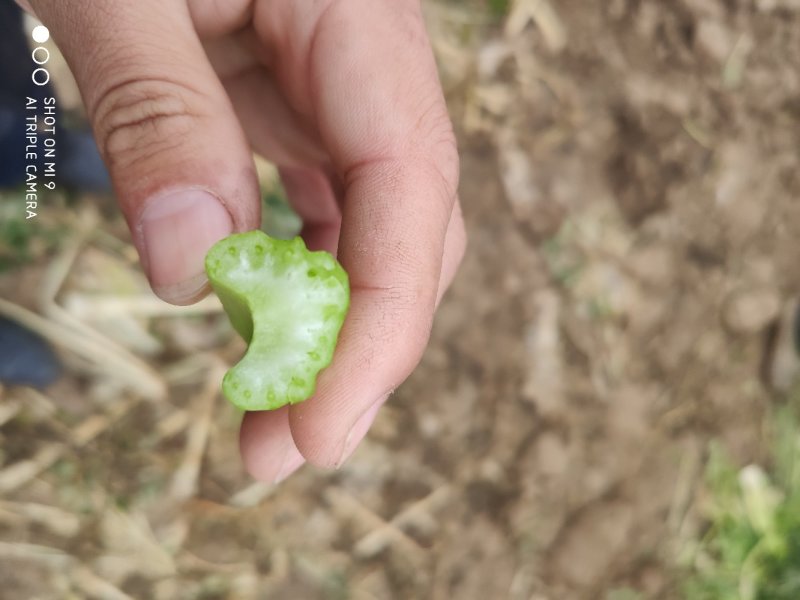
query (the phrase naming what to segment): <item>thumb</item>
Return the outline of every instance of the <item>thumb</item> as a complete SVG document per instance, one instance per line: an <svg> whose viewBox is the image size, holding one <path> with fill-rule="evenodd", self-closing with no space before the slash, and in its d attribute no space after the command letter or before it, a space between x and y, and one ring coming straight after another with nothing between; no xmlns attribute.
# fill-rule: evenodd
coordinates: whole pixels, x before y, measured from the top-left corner
<svg viewBox="0 0 800 600"><path fill-rule="evenodd" d="M195 31L186 2L90 0L32 0L32 8L49 30L73 71L85 103L101 153L109 169L119 203L129 225L144 268L156 295L175 304L190 304L206 293L208 285L203 268L204 256L213 243L235 231L251 229L260 223L260 199L251 152L227 95L209 63Z"/></svg>

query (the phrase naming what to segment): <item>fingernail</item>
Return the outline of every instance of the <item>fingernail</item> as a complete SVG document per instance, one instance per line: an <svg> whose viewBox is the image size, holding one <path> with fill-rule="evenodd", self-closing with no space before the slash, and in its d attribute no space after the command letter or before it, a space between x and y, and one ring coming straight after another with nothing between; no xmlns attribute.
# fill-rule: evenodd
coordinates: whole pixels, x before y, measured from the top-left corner
<svg viewBox="0 0 800 600"><path fill-rule="evenodd" d="M174 304L187 304L197 299L205 290L208 284L204 269L205 255L213 244L232 233L233 227L231 216L217 197L200 188L169 192L148 202L141 216L140 225L144 250L143 262L147 271L152 288L159 297Z"/></svg>
<svg viewBox="0 0 800 600"><path fill-rule="evenodd" d="M343 451L341 456L334 468L340 468L344 462L348 460L363 439L373 423L379 410L383 405L388 397L388 394L382 397L361 416L355 423L350 430L346 438Z"/></svg>

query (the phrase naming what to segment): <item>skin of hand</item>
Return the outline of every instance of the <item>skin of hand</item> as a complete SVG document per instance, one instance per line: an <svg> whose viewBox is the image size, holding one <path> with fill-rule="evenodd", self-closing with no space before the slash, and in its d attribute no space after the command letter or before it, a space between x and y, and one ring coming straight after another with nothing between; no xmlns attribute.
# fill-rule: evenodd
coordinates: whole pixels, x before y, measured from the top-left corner
<svg viewBox="0 0 800 600"><path fill-rule="evenodd" d="M429 337L435 307L454 276L465 249L465 234L457 197L458 153L418 0L52 0L31 0L29 7L49 29L75 75L102 155L152 288L162 299L175 304L191 304L209 291L202 260L213 243L230 234L260 226L260 196L251 151L277 164L290 201L305 222L302 234L310 248L335 252L351 278L351 305L332 364L320 375L315 396L303 403L275 411L246 414L241 427L241 450L246 467L257 479L279 482L306 462L336 468L348 458L369 429L381 405L418 363Z"/></svg>

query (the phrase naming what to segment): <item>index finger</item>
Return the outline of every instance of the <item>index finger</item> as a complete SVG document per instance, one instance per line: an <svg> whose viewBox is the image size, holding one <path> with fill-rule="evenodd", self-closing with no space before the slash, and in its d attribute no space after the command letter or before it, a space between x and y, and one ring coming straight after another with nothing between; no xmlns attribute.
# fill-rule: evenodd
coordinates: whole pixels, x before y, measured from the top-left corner
<svg viewBox="0 0 800 600"><path fill-rule="evenodd" d="M378 406L408 376L419 361L429 337L442 268L446 234L456 198L458 159L455 141L418 2L406 0L350 0L346 2L331 2L316 26L309 57L311 97L321 136L346 187L338 257L351 278L351 307L331 366L321 374L315 396L290 410L290 423L297 447L311 463L337 467L367 428Z"/></svg>

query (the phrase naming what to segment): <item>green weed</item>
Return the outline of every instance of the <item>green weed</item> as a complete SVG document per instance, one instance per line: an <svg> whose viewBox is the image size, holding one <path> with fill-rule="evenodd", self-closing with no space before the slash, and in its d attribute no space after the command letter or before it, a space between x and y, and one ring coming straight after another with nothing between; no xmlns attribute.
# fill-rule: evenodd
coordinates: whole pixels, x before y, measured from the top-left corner
<svg viewBox="0 0 800 600"><path fill-rule="evenodd" d="M711 526L692 552L688 578L683 589L686 600L797 600L800 596L800 432L797 415L793 409L786 408L777 412L774 418L774 448L771 475L755 464L739 470L733 466L719 447L713 447L707 470L707 483L710 493L710 502L705 511Z"/></svg>

